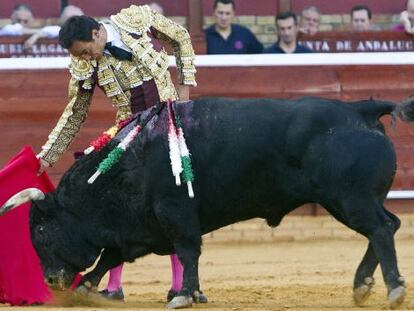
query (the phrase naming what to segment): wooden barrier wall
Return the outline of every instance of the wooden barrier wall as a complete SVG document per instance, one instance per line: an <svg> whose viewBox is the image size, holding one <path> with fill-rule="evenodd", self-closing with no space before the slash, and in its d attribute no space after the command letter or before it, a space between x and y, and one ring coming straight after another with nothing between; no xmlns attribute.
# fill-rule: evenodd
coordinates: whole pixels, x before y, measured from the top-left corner
<svg viewBox="0 0 414 311"><path fill-rule="evenodd" d="M289 98L312 95L333 98L339 98L350 101L370 98L392 100L398 102L410 95L414 89L414 68L410 66L311 66L285 67L202 67L198 69L198 80L199 86L192 91L192 98L204 96L253 97L268 97ZM14 70L12 71L0 71L0 130L2 137L0 147L0 166L4 165L8 159L18 152L23 145L31 145L37 153L66 105L67 84L69 77L67 70ZM50 172L55 184L73 161L72 155L74 151L83 150L90 140L95 138L114 123L114 109L101 91L97 88L89 116L80 134L70 149ZM414 189L414 125L409 125L398 122L395 129L390 128L390 118L384 116L383 121L392 140L396 147L398 159L398 172L392 189ZM411 205L406 202L396 209L412 211ZM319 208L303 210L302 213L320 213Z"/></svg>

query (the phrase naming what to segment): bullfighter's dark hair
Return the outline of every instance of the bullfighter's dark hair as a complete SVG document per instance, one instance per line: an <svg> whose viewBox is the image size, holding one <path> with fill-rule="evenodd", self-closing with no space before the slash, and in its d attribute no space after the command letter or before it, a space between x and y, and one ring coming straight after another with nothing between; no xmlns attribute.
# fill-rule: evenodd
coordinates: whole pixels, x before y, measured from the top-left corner
<svg viewBox="0 0 414 311"><path fill-rule="evenodd" d="M372 18L372 12L370 8L366 5L356 5L352 7L351 12L351 18L352 18L355 11L359 11L364 10L367 12L369 20L370 19Z"/></svg>
<svg viewBox="0 0 414 311"><path fill-rule="evenodd" d="M297 24L297 17L295 13L291 11L285 11L287 12L282 12L276 15L276 23L280 20L285 20L289 18L293 18L296 26Z"/></svg>
<svg viewBox="0 0 414 311"><path fill-rule="evenodd" d="M215 0L214 2L213 9L215 9L217 7L218 3L227 4L225 5L229 4L232 4L234 10L235 8L236 10L235 1L233 0Z"/></svg>
<svg viewBox="0 0 414 311"><path fill-rule="evenodd" d="M83 15L81 16L74 16L70 18L63 24L61 29L59 33L59 43L62 47L66 49L70 49L75 41L83 41L85 42L92 41L92 30L100 30L100 25L94 18L87 16Z"/></svg>

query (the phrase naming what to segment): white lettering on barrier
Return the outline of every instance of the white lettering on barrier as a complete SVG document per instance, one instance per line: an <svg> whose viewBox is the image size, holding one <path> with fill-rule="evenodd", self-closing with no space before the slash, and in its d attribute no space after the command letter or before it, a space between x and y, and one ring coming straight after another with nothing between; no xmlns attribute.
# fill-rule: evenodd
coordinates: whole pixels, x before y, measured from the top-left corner
<svg viewBox="0 0 414 311"><path fill-rule="evenodd" d="M315 52L387 52L396 51L394 52L414 51L414 40L365 40L361 41L341 40L307 40L305 41L298 41L298 43L310 49Z"/></svg>
<svg viewBox="0 0 414 311"><path fill-rule="evenodd" d="M48 43L36 44L33 46L31 51L25 51L23 44L7 43L2 43L0 46L0 58L17 57L26 57L30 58L35 57L46 57L63 56L67 56L68 52L61 47L58 43Z"/></svg>
<svg viewBox="0 0 414 311"><path fill-rule="evenodd" d="M298 43L316 52L331 52L332 49L327 41L299 41Z"/></svg>
<svg viewBox="0 0 414 311"><path fill-rule="evenodd" d="M414 41L402 41L400 40L396 41L392 40L388 41L366 40L368 41L362 41L358 42L356 49L357 52L375 52L408 51L412 51L414 47L413 42Z"/></svg>
<svg viewBox="0 0 414 311"><path fill-rule="evenodd" d="M352 50L352 41L348 40L344 40L346 41L336 41L336 51L341 52L351 52Z"/></svg>

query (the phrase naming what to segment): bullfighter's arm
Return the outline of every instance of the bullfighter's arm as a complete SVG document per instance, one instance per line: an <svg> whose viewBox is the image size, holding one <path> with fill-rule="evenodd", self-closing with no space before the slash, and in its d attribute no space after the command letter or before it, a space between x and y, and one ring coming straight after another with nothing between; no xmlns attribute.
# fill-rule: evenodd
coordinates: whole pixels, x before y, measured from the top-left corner
<svg viewBox="0 0 414 311"><path fill-rule="evenodd" d="M196 71L194 63L195 56L189 33L185 28L171 20L156 12L151 10L151 25L156 31L156 36L161 40L167 42L172 46L176 60L178 75L179 73L179 83L182 85L196 86L196 82L195 75Z"/></svg>
<svg viewBox="0 0 414 311"><path fill-rule="evenodd" d="M39 157L52 165L56 162L67 149L70 144L73 140L80 129L87 116L93 91L93 87L89 88L85 88L86 81L80 81L73 77L69 81L69 102L64 111L57 124L48 137L48 139L38 156Z"/></svg>

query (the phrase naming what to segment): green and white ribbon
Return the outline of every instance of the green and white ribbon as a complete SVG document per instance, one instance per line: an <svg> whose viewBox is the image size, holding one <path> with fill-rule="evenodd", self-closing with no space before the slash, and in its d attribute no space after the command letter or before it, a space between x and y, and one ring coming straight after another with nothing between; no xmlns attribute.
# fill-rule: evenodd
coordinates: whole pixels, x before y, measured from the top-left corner
<svg viewBox="0 0 414 311"><path fill-rule="evenodd" d="M192 198L194 197L194 193L192 183L194 180L194 175L191 162L190 153L185 140L184 133L182 127L181 121L178 115L176 115L177 132L178 134L179 149L181 158L181 162L183 170L182 171L182 176L185 183L187 184L189 197Z"/></svg>
<svg viewBox="0 0 414 311"><path fill-rule="evenodd" d="M180 153L179 142L173 119L172 106L171 102L169 101L167 102L168 110L168 131L169 151L171 166L173 175L175 178L175 182L177 186L181 185L180 173L181 174L183 170Z"/></svg>
<svg viewBox="0 0 414 311"><path fill-rule="evenodd" d="M111 169L112 165L113 166L120 161L119 160L135 137L137 136L142 129L142 125L136 125L127 135L108 155L99 165L97 171L88 179L88 183L91 184L102 174L104 174Z"/></svg>

